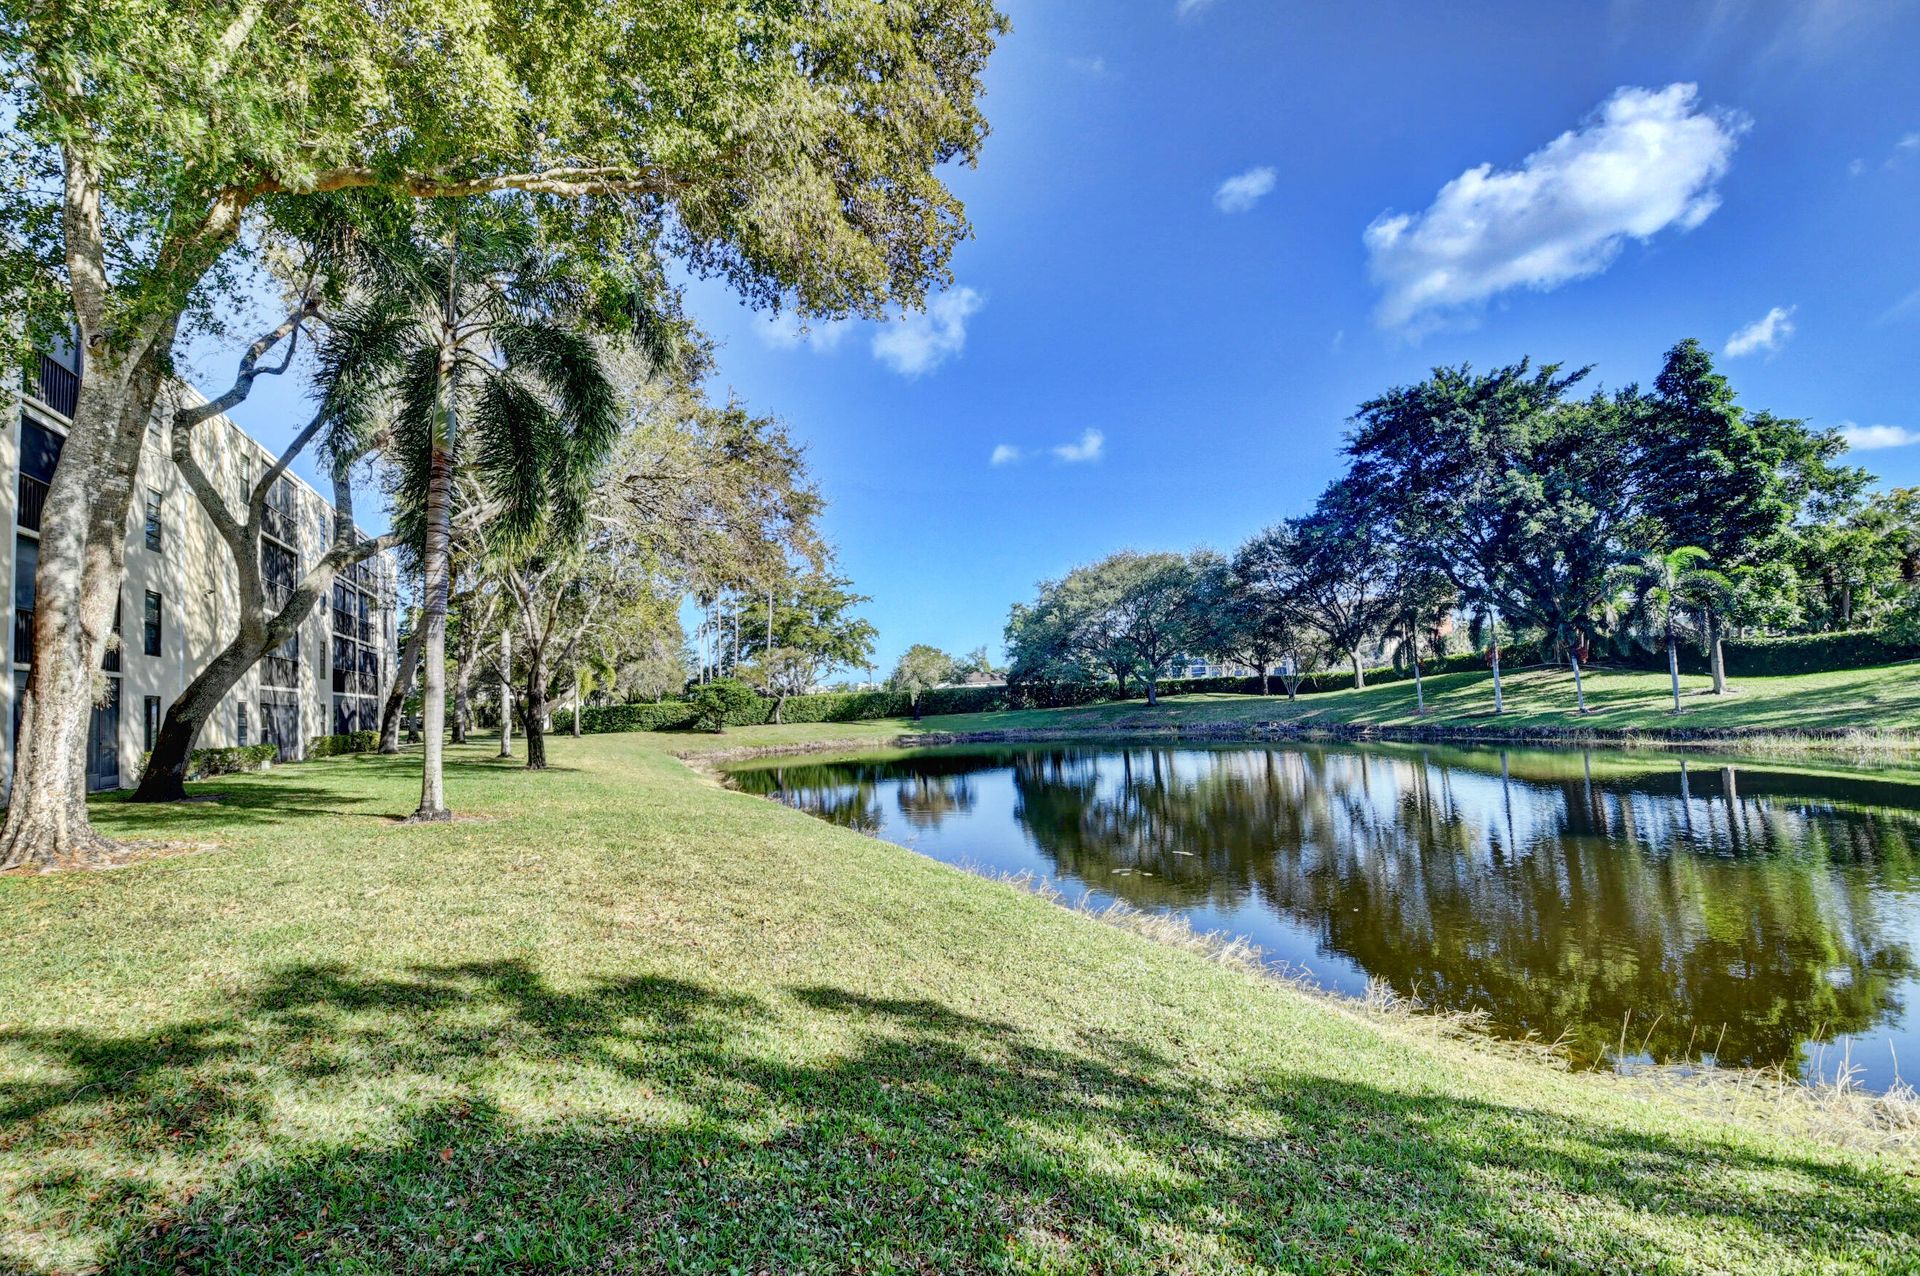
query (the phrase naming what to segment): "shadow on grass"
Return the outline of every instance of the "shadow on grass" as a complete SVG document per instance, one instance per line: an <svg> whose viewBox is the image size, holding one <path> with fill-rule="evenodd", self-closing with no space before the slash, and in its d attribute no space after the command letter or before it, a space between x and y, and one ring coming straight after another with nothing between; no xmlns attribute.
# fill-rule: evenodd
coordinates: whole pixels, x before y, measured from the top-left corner
<svg viewBox="0 0 1920 1276"><path fill-rule="evenodd" d="M1152 1046L1106 1033L1057 1042L935 1002L809 985L758 998L670 978L636 977L566 992L516 960L372 976L336 967L293 967L235 998L230 1012L133 1036L17 1029L0 1031L0 1058L38 1064L56 1079L0 1085L0 1215L9 1247L51 1232L84 1239L106 1272L837 1270L1289 1270L1343 1267L1493 1270L1686 1266L1704 1236L1722 1266L1783 1268L1841 1253L1915 1262L1920 1205L1911 1186L1826 1164L1623 1130L1504 1104L1415 1094L1296 1072L1210 1085ZM0 1264L38 1271L26 1250L0 1249Z"/></svg>
<svg viewBox="0 0 1920 1276"><path fill-rule="evenodd" d="M411 812L417 799L422 761L416 749L395 755L360 754L281 765L269 771L221 777L189 784L189 801L181 803L133 803L126 792L93 798L90 811L98 828L111 837L188 839L237 825L271 827L301 823L314 816L337 817L383 827ZM502 781L514 775L571 774L578 768L551 764L542 772L527 772L523 758L502 758L463 751L450 754L445 765L449 799L457 811L474 790L465 786L483 782L490 796ZM366 795L363 800L343 806L342 791Z"/></svg>

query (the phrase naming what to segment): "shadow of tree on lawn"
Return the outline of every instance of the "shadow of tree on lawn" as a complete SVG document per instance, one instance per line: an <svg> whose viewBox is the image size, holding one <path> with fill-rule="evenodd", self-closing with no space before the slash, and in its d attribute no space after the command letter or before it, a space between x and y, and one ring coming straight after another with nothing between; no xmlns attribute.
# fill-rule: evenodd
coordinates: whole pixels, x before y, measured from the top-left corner
<svg viewBox="0 0 1920 1276"><path fill-rule="evenodd" d="M1876 1244L1892 1263L1920 1261L1916 1191L1841 1167L1630 1131L1493 1102L1411 1094L1328 1076L1281 1072L1218 1085L1141 1041L1091 1032L1064 1043L936 1002L809 985L762 998L650 975L561 990L523 961L499 961L374 975L326 965L288 968L235 999L231 1012L130 1035L0 1030L0 1060L40 1064L40 1080L0 1070L1 1227L0 1266L36 1271L16 1238L51 1228L84 1238L106 1272L899 1270L1291 1270L1346 1266L1487 1269L1686 1266L1683 1245L1715 1235L1730 1266L1782 1265Z"/></svg>

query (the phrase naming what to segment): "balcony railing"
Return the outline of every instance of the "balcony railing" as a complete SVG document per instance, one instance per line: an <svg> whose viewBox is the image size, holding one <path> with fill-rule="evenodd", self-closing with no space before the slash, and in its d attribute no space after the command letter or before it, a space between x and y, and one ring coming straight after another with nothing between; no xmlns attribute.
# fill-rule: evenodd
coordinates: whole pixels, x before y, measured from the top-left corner
<svg viewBox="0 0 1920 1276"><path fill-rule="evenodd" d="M38 359L38 372L35 393L46 405L70 420L76 411L80 380L76 373L60 364L43 353Z"/></svg>
<svg viewBox="0 0 1920 1276"><path fill-rule="evenodd" d="M50 484L23 472L18 479L18 491L19 495L17 514L18 526L23 529L36 531L40 529L45 504Z"/></svg>

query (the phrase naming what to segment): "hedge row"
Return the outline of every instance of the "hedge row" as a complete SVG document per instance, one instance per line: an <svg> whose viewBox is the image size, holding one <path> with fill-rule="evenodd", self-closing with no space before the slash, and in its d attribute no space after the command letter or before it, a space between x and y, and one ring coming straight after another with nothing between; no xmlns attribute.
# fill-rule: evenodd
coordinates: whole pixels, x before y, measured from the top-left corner
<svg viewBox="0 0 1920 1276"><path fill-rule="evenodd" d="M780 717L784 723L850 722L911 715L912 698L905 692L868 691L829 693L789 698L781 708ZM696 708L686 700L587 707L581 717L581 730L585 733L686 730L695 726ZM962 687L934 689L921 694L922 713L933 715L984 712L1009 706L1005 687ZM727 726L761 725L773 722L776 705L772 699L755 695L727 717ZM562 735L572 731L572 711L564 710L553 715L553 730Z"/></svg>
<svg viewBox="0 0 1920 1276"><path fill-rule="evenodd" d="M365 730L341 734L323 735L310 738L305 755L307 760L375 751L378 747L378 732Z"/></svg>
<svg viewBox="0 0 1920 1276"><path fill-rule="evenodd" d="M270 743L245 746L232 746L195 749L190 753L186 778L192 780L259 770L271 764L277 756L279 747ZM140 757L139 772L145 774L150 754L144 753Z"/></svg>

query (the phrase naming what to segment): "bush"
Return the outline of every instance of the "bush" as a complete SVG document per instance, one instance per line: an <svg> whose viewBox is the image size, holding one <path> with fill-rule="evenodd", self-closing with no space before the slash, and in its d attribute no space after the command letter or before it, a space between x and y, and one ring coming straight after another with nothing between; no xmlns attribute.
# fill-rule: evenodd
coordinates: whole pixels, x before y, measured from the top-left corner
<svg viewBox="0 0 1920 1276"><path fill-rule="evenodd" d="M1914 657L1920 650L1920 643L1895 624L1879 630L1861 630L1771 638L1728 640L1723 646L1729 676L1763 677L1860 668L1897 662ZM1707 667L1707 657L1696 649L1696 661L1701 671ZM1904 609L1893 614L1897 621Z"/></svg>
<svg viewBox="0 0 1920 1276"><path fill-rule="evenodd" d="M309 739L305 755L308 760L375 751L378 747L378 733L372 729L347 733L316 736Z"/></svg>
<svg viewBox="0 0 1920 1276"><path fill-rule="evenodd" d="M195 780L264 769L274 761L278 754L278 746L268 743L246 746L235 746L194 749L189 756L186 779ZM139 770L145 773L151 753L142 753Z"/></svg>
<svg viewBox="0 0 1920 1276"><path fill-rule="evenodd" d="M764 703L749 686L732 679L722 679L700 685L688 699L696 729L719 733L728 724L743 725L765 720L755 712Z"/></svg>
<svg viewBox="0 0 1920 1276"><path fill-rule="evenodd" d="M612 733L634 731L662 731L687 729L693 725L693 707L687 701L665 701L660 703L623 704L597 707L589 706L581 713L581 729L583 733ZM555 733L571 733L573 716L571 709L554 714Z"/></svg>

